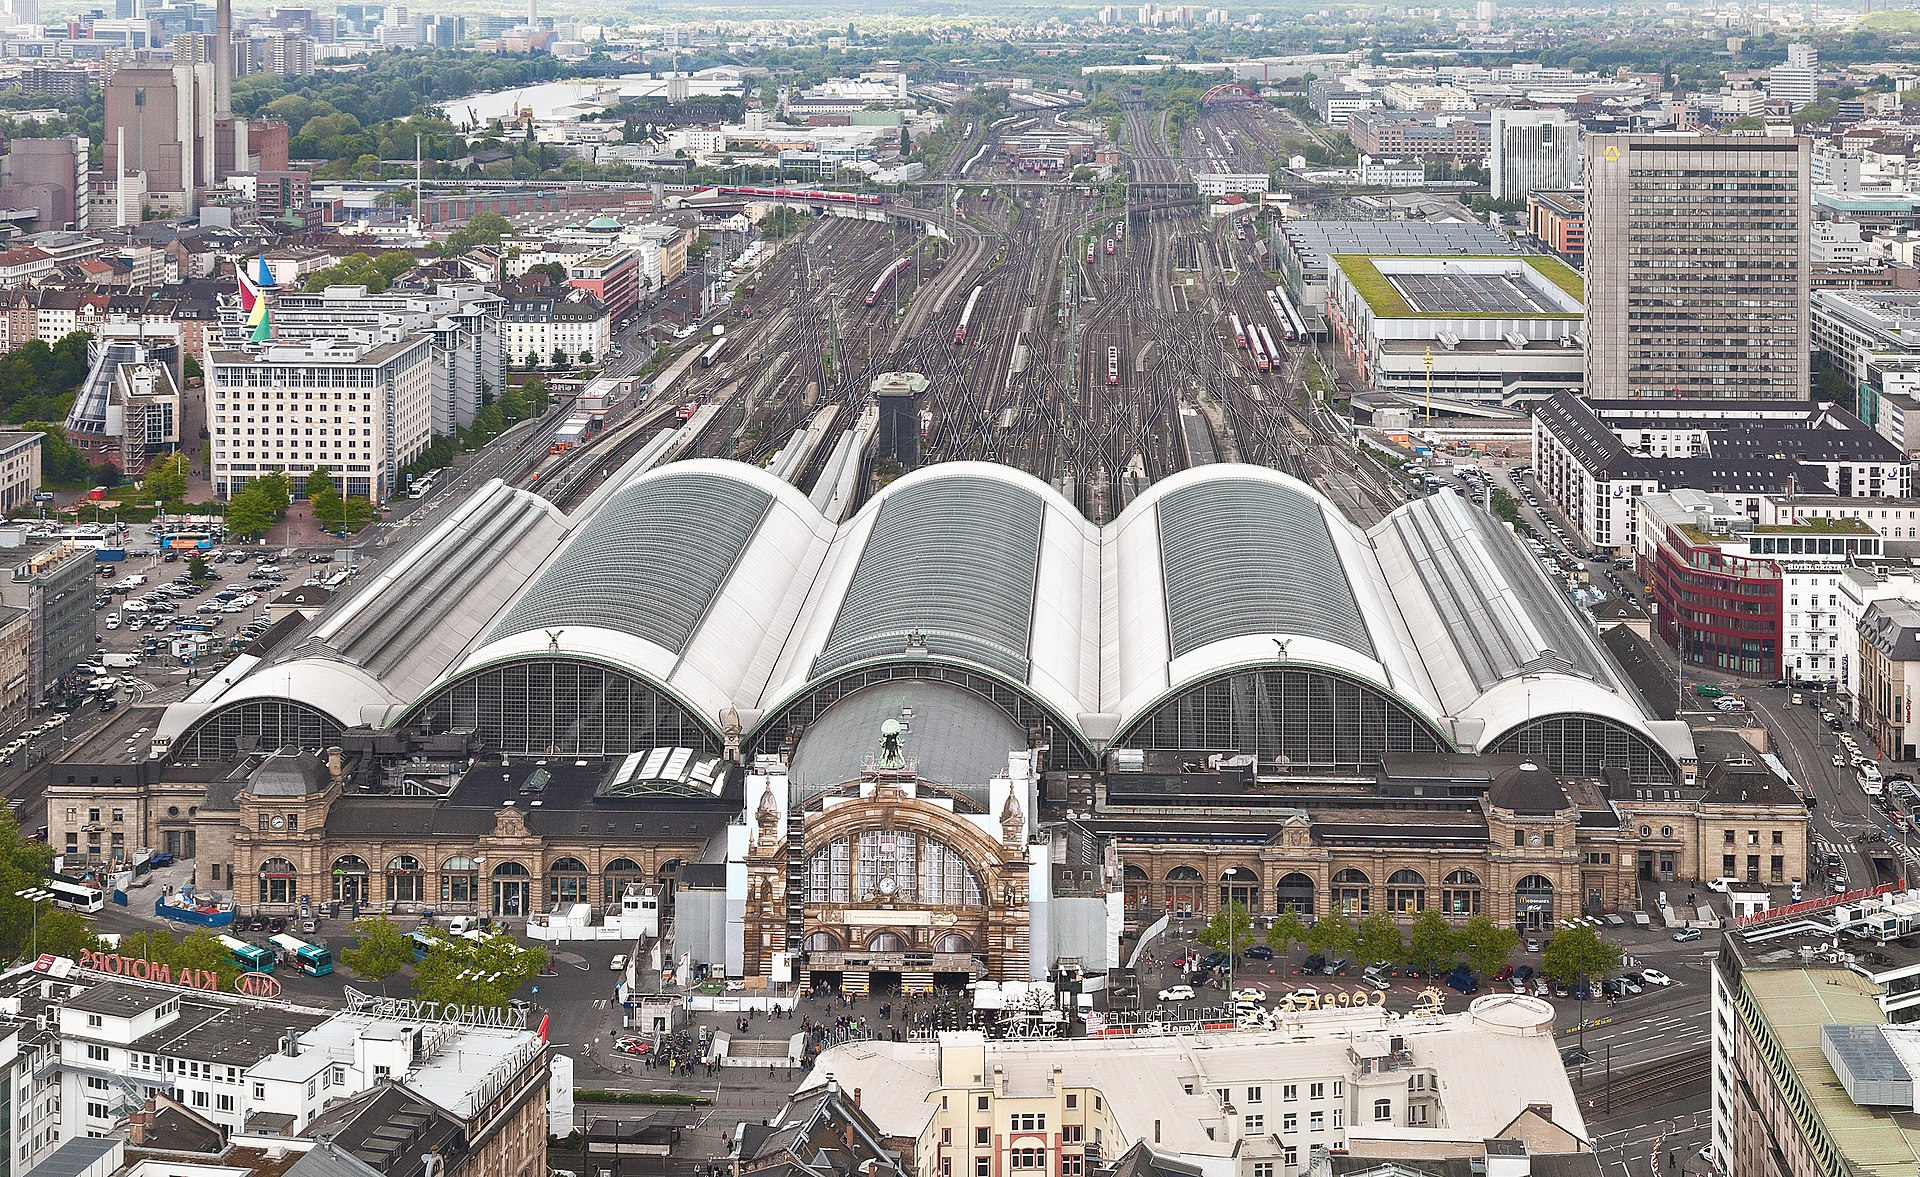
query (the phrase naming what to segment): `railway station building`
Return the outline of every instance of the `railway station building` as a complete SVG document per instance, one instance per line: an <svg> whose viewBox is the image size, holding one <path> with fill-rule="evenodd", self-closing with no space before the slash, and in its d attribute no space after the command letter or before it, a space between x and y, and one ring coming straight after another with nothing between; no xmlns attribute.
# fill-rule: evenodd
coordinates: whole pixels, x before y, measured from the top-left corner
<svg viewBox="0 0 1920 1177"><path fill-rule="evenodd" d="M180 703L128 712L149 759L129 773L115 736L80 746L49 773L49 837L59 849L116 789L128 845L160 845L169 824L192 826L205 880L264 912L325 903L397 911L474 911L511 918L619 901L630 885L656 888L713 966L734 975L840 969L1038 976L1060 959L1100 963L1119 925L1239 901L1258 911L1484 914L1538 928L1579 910L1633 907L1638 883L1718 875L1722 838L1749 810L1727 800L1763 783L1739 757L1703 759L1685 725L1654 718L1597 638L1510 534L1450 492L1412 503L1363 531L1311 487L1272 469L1217 463L1165 478L1103 529L1040 480L999 465L949 462L898 478L844 523L829 523L797 489L747 464L698 460L619 472L573 513L499 482L483 488L310 621L291 620ZM1753 833L1756 847L1793 842L1791 805ZM1804 875L1803 863L1761 853L1741 873Z"/></svg>

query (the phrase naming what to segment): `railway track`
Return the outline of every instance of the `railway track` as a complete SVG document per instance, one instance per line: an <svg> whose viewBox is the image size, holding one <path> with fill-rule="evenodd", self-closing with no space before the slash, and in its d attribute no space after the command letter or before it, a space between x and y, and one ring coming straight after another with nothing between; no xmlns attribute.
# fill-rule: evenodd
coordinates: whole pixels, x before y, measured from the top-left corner
<svg viewBox="0 0 1920 1177"><path fill-rule="evenodd" d="M1364 522L1399 503L1362 473L1302 391L1303 346L1280 341L1273 370L1260 373L1234 345L1228 315L1265 321L1272 315L1258 246L1206 222L1197 199L1168 189L1186 182L1185 160L1260 150L1259 140L1232 116L1185 133L1201 151L1163 142L1160 118L1137 103L1125 105L1127 176L1150 194L1123 207L1105 205L1099 192L1055 183L980 194L965 188L928 188L889 206L889 223L819 217L779 247L756 278L758 317L729 323L729 351L711 368L692 368L674 389L565 467L559 501L576 501L692 401L714 406L686 454L765 463L826 404L849 426L869 404L871 379L883 370L917 370L929 380L921 461L988 460L1020 467L1048 481L1097 522L1113 518L1147 487L1199 460L1238 460L1271 466L1318 483ZM991 128L977 127L945 169L979 156L966 181L1008 185ZM978 289L965 342L954 339L959 318ZM906 259L868 307L876 277ZM1108 382L1108 349L1117 354L1117 382Z"/></svg>

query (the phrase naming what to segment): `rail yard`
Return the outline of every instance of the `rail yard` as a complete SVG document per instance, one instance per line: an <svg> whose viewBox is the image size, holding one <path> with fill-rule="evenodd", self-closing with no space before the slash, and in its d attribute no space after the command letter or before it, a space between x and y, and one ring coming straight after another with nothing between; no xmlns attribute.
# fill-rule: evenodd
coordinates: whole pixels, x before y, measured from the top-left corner
<svg viewBox="0 0 1920 1177"><path fill-rule="evenodd" d="M944 171L887 198L815 192L806 204L828 211L779 244L749 278L753 312L716 315L689 344L698 360L666 367L645 402L588 447L526 463L523 478L567 506L588 494L606 472L649 446L665 458L729 457L761 464L809 490L834 460L829 439L874 412L873 381L884 372L924 375L918 461L987 460L1013 465L1047 480L1096 522L1113 518L1144 488L1190 465L1238 460L1281 468L1317 484L1359 521L1371 522L1403 500L1398 484L1355 454L1344 427L1308 388L1306 325L1267 272L1264 233L1250 213L1212 218L1190 172L1250 168L1286 145L1275 124L1285 113L1214 108L1168 144L1164 120L1138 101L1124 104L1123 177L1108 185L1076 185L1057 175L1015 172L997 149L1002 134L1062 117L967 126ZM867 460L854 498L895 472ZM724 189L741 200L795 198L792 190Z"/></svg>

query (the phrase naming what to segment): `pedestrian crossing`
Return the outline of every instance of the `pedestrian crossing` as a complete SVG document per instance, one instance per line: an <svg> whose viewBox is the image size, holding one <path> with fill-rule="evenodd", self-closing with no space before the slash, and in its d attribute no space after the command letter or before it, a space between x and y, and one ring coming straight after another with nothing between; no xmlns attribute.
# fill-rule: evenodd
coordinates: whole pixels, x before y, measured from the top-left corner
<svg viewBox="0 0 1920 1177"><path fill-rule="evenodd" d="M1845 855L1857 852L1862 848L1849 842L1837 841L1831 838L1815 836L1812 840L1816 852L1823 856L1829 854ZM1890 840L1886 845L1900 860L1910 865L1920 865L1920 850L1903 842Z"/></svg>

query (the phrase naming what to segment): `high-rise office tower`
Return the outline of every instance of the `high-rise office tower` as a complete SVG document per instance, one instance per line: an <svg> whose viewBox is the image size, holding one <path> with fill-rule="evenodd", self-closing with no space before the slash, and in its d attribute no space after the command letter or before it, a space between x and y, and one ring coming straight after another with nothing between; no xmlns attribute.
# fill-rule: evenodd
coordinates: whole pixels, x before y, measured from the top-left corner
<svg viewBox="0 0 1920 1177"><path fill-rule="evenodd" d="M1589 136L1585 144L1586 218L1586 391L1592 397L1804 398L1809 396L1808 261L1811 232L1809 140L1799 137L1663 134Z"/></svg>
<svg viewBox="0 0 1920 1177"><path fill-rule="evenodd" d="M1787 62L1769 70L1766 89L1769 99L1786 103L1796 111L1814 102L1817 98L1818 62L1817 46L1806 43L1789 44Z"/></svg>
<svg viewBox="0 0 1920 1177"><path fill-rule="evenodd" d="M1576 186L1580 180L1581 124L1560 110L1497 110L1492 113L1489 162L1491 195L1496 199L1524 201L1535 190L1563 190Z"/></svg>

